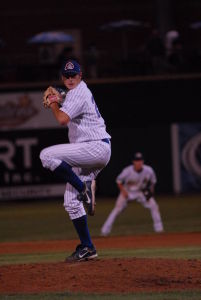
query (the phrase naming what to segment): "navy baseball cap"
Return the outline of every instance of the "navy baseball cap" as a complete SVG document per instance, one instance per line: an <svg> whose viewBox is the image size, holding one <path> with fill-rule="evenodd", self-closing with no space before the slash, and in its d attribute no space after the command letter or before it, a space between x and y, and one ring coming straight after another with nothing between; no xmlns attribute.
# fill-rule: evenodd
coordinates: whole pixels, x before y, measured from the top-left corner
<svg viewBox="0 0 201 300"><path fill-rule="evenodd" d="M135 161L140 160L144 160L144 157L142 153L140 152L136 152L134 155L133 160Z"/></svg>
<svg viewBox="0 0 201 300"><path fill-rule="evenodd" d="M80 74L81 70L81 68L78 62L74 60L66 60L68 61L64 61L64 62L61 69L61 74L65 77L66 75L70 76L68 75L73 75Z"/></svg>

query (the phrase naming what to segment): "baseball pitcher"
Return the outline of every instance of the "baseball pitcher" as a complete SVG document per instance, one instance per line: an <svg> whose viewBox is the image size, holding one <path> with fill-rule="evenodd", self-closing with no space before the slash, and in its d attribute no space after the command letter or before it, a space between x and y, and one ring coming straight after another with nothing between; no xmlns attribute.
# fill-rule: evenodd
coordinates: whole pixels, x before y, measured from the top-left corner
<svg viewBox="0 0 201 300"><path fill-rule="evenodd" d="M87 221L86 208L89 215L93 216L95 212L95 179L101 170L108 164L111 154L110 140L111 136L107 133L105 123L98 109L93 96L86 84L82 79L82 75L81 68L78 62L74 60L68 60L63 63L61 70L61 75L62 81L67 91L62 91L50 86L44 93L43 103L46 108L50 108L57 121L63 126L67 126L68 130L68 135L70 143L56 145L43 149L40 154L40 158L43 166L51 171L57 176L65 180L66 184L66 189L64 195L64 206L70 217L80 239L80 243L70 257L65 260L68 262L72 262L92 259L97 257L97 253L90 236Z"/></svg>

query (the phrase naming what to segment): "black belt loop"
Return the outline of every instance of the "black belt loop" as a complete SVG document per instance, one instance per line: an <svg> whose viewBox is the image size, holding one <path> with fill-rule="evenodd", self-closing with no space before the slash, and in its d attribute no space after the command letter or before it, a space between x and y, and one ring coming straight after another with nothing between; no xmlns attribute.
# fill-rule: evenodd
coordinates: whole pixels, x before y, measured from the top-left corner
<svg viewBox="0 0 201 300"><path fill-rule="evenodd" d="M109 144L110 144L110 140L107 138L100 140L104 142L105 142Z"/></svg>

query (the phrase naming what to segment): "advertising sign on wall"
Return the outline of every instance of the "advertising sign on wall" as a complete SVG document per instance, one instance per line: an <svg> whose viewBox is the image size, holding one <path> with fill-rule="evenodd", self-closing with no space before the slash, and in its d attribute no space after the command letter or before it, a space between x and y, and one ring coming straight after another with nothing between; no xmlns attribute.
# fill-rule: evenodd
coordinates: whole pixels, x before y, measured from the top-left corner
<svg viewBox="0 0 201 300"><path fill-rule="evenodd" d="M172 149L174 177L174 188L176 193L182 192L201 191L201 123L181 123L172 125Z"/></svg>
<svg viewBox="0 0 201 300"><path fill-rule="evenodd" d="M48 171L43 169L39 157L40 151L47 146L68 141L66 129L61 129L49 111L42 106L42 93L38 92L31 92L27 93L8 93L0 95L0 182L0 200L4 200L47 197L62 196L65 186L63 183L57 181L50 175Z"/></svg>

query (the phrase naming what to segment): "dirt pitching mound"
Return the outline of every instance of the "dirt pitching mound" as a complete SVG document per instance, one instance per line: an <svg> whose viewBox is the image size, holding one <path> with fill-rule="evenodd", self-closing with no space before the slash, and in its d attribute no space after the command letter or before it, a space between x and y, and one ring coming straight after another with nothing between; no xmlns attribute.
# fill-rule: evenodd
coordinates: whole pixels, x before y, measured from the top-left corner
<svg viewBox="0 0 201 300"><path fill-rule="evenodd" d="M104 259L93 261L72 264L60 263L53 263L18 265L2 266L0 271L1 275L0 280L0 293L35 293L56 291L59 292L63 291L93 293L124 293L146 291L163 291L182 290L201 289L201 278L200 274L201 266L201 262L196 260L187 260L153 259L141 259L134 258L130 259Z"/></svg>
<svg viewBox="0 0 201 300"><path fill-rule="evenodd" d="M9 265L0 266L0 294L27 293L56 292L66 291L71 292L98 293L129 293L147 291L199 290L201 290L201 261L194 259L187 260L130 258L124 259L117 258L113 259L102 259L101 257L96 260L92 261L70 264L64 262ZM97 249L122 248L164 247L171 246L189 246L201 244L201 233L173 234L150 235L125 237L98 238L94 239ZM56 241L36 242L14 243L2 243L0 249L0 253L31 253L36 252L40 253L44 252L73 251L78 241Z"/></svg>

